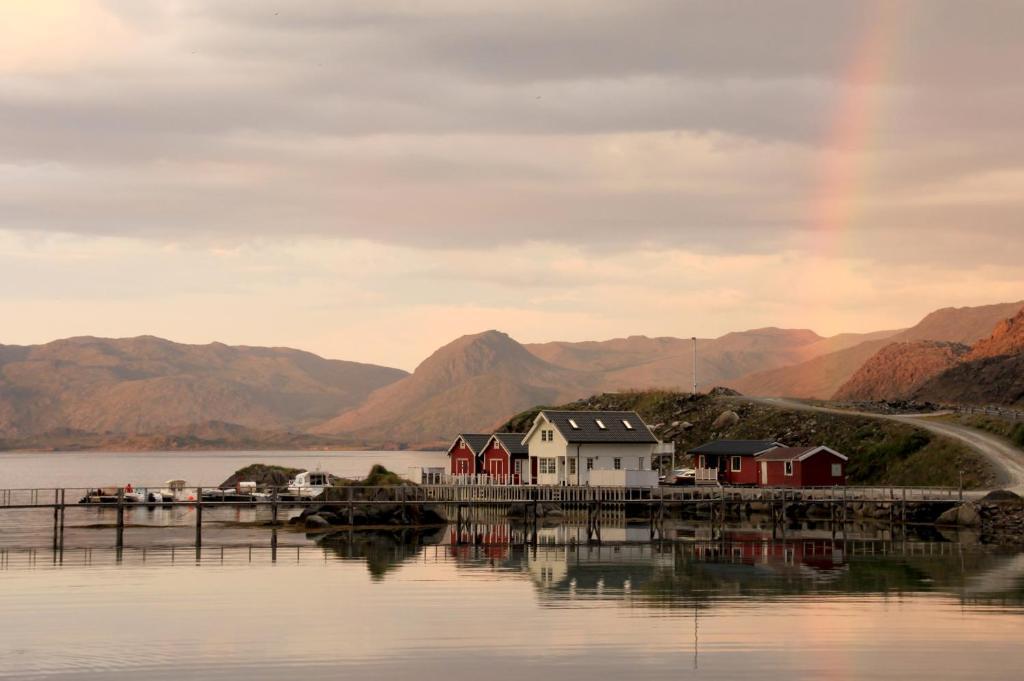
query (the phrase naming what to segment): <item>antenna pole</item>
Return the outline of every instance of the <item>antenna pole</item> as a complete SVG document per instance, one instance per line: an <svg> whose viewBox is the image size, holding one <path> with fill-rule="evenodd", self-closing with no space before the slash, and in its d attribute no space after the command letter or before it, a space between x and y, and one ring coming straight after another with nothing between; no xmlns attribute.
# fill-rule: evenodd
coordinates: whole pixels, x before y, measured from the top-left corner
<svg viewBox="0 0 1024 681"><path fill-rule="evenodd" d="M696 395L697 393L697 338L692 336L693 348L693 394Z"/></svg>

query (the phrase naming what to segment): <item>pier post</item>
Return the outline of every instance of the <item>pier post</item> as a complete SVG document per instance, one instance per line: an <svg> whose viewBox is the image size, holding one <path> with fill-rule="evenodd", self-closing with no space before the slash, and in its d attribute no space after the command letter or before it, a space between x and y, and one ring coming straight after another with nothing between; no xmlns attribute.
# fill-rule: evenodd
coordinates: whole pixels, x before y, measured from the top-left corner
<svg viewBox="0 0 1024 681"><path fill-rule="evenodd" d="M124 489L119 487L117 496L116 535L116 546L119 552L123 545L124 523Z"/></svg>
<svg viewBox="0 0 1024 681"><path fill-rule="evenodd" d="M275 486L272 492L271 507L271 525L276 528L278 524L279 507L278 500L279 495L278 488Z"/></svg>
<svg viewBox="0 0 1024 681"><path fill-rule="evenodd" d="M347 512L348 510L348 523L349 527L354 526L354 502L353 504L354 492L353 487L349 486L347 491L348 503Z"/></svg>
<svg viewBox="0 0 1024 681"><path fill-rule="evenodd" d="M53 548L55 555L56 553L58 544L59 522L59 510L60 490L55 488L53 511Z"/></svg>
<svg viewBox="0 0 1024 681"><path fill-rule="evenodd" d="M63 559L64 543L65 513L66 515L66 489L62 488L61 490L59 534L59 542L60 562L62 563Z"/></svg>
<svg viewBox="0 0 1024 681"><path fill-rule="evenodd" d="M196 503L195 508L196 512L195 535L195 545L197 549L197 556L202 543L202 515L203 511L202 496L202 486L196 489Z"/></svg>

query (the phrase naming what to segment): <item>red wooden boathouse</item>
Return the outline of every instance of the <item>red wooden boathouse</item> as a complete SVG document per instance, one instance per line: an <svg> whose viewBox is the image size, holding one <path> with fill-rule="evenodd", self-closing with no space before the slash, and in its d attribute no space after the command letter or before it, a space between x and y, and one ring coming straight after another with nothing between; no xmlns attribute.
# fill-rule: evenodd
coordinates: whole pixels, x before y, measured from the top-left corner
<svg viewBox="0 0 1024 681"><path fill-rule="evenodd" d="M458 435L447 451L450 461L449 473L453 475L474 475L482 471L482 454L491 434L464 433Z"/></svg>
<svg viewBox="0 0 1024 681"><path fill-rule="evenodd" d="M758 485L774 487L804 487L842 485L846 485L846 464L849 458L826 446L814 447L780 447L762 453L755 457L758 470Z"/></svg>

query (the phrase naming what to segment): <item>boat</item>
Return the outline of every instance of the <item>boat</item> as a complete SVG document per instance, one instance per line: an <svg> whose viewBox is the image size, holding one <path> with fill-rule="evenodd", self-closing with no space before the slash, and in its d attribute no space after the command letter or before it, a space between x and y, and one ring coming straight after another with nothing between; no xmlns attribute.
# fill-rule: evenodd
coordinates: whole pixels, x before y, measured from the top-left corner
<svg viewBox="0 0 1024 681"><path fill-rule="evenodd" d="M97 488L93 490L89 490L79 501L80 504L115 504L121 501L132 504L144 502L144 495L134 490L130 484L123 488L115 487Z"/></svg>
<svg viewBox="0 0 1024 681"><path fill-rule="evenodd" d="M168 503L181 500L184 495L185 481L180 479L165 481L165 487L159 490L150 491L147 497L147 503Z"/></svg>
<svg viewBox="0 0 1024 681"><path fill-rule="evenodd" d="M328 473L317 470L315 471L303 471L296 475L289 483L287 487L288 495L295 499L313 499L320 496L326 489L332 486L335 476Z"/></svg>

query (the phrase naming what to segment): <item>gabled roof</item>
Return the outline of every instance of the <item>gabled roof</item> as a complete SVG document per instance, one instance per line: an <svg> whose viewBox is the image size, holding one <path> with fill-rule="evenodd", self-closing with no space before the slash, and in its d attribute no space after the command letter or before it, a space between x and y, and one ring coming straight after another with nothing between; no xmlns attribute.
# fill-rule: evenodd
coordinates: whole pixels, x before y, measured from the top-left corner
<svg viewBox="0 0 1024 681"><path fill-rule="evenodd" d="M701 454L753 456L774 448L783 447L781 443L764 440L716 440L699 446L688 451L689 454Z"/></svg>
<svg viewBox="0 0 1024 681"><path fill-rule="evenodd" d="M826 452L840 458L845 461L847 457L828 447L824 446L814 446L810 447L781 447L769 450L757 455L757 461L802 461L811 457L820 452Z"/></svg>
<svg viewBox="0 0 1024 681"><path fill-rule="evenodd" d="M491 436L490 434L468 433L460 433L447 450L449 454L456 446L460 439L466 442L471 451L475 455L480 454L484 449Z"/></svg>
<svg viewBox="0 0 1024 681"><path fill-rule="evenodd" d="M528 454L528 447L522 443L523 433L496 433L489 439L485 448L490 446L490 442L495 439L499 441L504 448L510 455L515 456L519 455L524 456Z"/></svg>
<svg viewBox="0 0 1024 681"><path fill-rule="evenodd" d="M530 432L521 440L525 443L543 415L570 444L597 443L658 443L657 439L635 411L562 411L544 410L539 413ZM603 429L599 423L604 425Z"/></svg>

